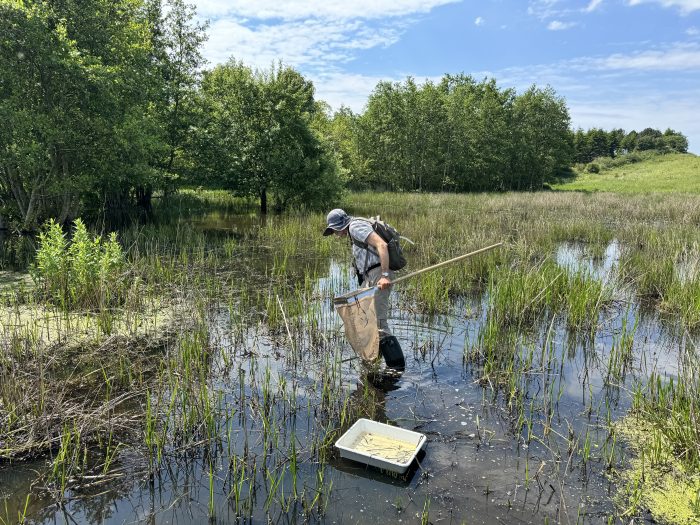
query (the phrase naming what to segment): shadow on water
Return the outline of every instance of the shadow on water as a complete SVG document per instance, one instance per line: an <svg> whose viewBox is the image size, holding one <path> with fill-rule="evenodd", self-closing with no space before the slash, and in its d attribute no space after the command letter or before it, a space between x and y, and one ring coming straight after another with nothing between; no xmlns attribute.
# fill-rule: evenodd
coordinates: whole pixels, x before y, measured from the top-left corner
<svg viewBox="0 0 700 525"><path fill-rule="evenodd" d="M352 285L345 267L334 261L315 261L326 269L315 284L314 310L296 314L301 319L311 319L322 334L320 341L300 338L293 344L306 350L294 354L283 323L274 331L261 323L249 325L242 335L234 330L241 313L228 304L209 307L210 346L228 357L211 359L209 384L216 394L218 424L226 429L216 446L183 454L171 449L153 476L147 476L139 452L121 454L118 467L123 474L118 481L75 492L63 507L54 506L45 496L31 499L30 510L34 523L230 523L236 521L294 523L308 521L335 523L363 523L379 519L388 522L420 523L427 507L431 522L463 523L601 523L612 511L614 485L606 471L624 461L624 448L611 446L609 422L620 418L631 405L627 384L654 371L674 374L678 342L669 337L654 316L639 317L638 309L626 305L602 313L596 333L584 339L568 331L564 319L544 318L534 331L506 343L517 373L508 377L511 384L484 375L485 362L467 358L468 350L479 345L479 334L487 317L485 296L459 298L450 315L423 316L418 308L393 308L390 321L407 357L404 375L392 380L367 377L345 342L329 298ZM346 392L347 427L360 416L425 433L429 443L407 475L397 478L339 457L317 438L324 432L337 437L343 429L328 420L324 403L341 400ZM582 246L564 244L556 252L557 263L574 271L582 268L604 281L617 268L621 248L615 241L599 257L588 256ZM8 517L21 509L35 473L46 468L46 461L0 467L0 497L6 500ZM282 493L324 494L329 501L321 514L285 499L265 500L272 475L291 468L290 451L299 447L298 482L293 486L289 475L282 480ZM210 214L194 221L195 227L245 238L261 225L255 215L233 220L225 214ZM249 466L250 492L243 494L241 508L232 504L231 470L238 460ZM612 370L611 350L631 325L635 325L633 353L625 363ZM261 424L261 405L278 427L274 438L278 452L269 452L268 429ZM338 391L322 393L322 376L336 375ZM330 371L317 364L335 359ZM210 477L212 462L220 475ZM330 460L319 460L325 450ZM271 397L265 391L282 392Z"/></svg>
<svg viewBox="0 0 700 525"><path fill-rule="evenodd" d="M338 458L331 461L330 465L335 469L347 475L362 478L371 484L380 483L396 487L407 488L412 486L417 480L415 476L421 472L421 464L426 455L426 450L421 450L414 461L405 473L399 474L392 472L388 472L372 466L365 466L354 461L343 458Z"/></svg>
<svg viewBox="0 0 700 525"><path fill-rule="evenodd" d="M265 227L267 223L267 216L253 212L246 214L233 213L226 211L215 211L189 217L182 219L186 224L191 226L195 229L206 233L209 237L224 238L231 238L237 241L242 241L255 237L260 229Z"/></svg>

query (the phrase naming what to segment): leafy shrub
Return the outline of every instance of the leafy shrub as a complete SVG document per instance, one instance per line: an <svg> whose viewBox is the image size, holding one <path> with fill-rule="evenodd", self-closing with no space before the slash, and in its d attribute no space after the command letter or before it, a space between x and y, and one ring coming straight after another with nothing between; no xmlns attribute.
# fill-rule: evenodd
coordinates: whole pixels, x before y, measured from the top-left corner
<svg viewBox="0 0 700 525"><path fill-rule="evenodd" d="M635 151L624 155L620 155L614 158L610 157L598 157L594 159L594 161L586 165L583 169L590 173L595 173L612 169L617 167L644 161L661 156L663 153L653 150L649 150L647 151ZM597 167L598 171L594 171Z"/></svg>
<svg viewBox="0 0 700 525"><path fill-rule="evenodd" d="M48 298L57 300L63 297L67 287L68 277L68 264L66 253L68 244L62 229L52 218L39 234L39 244L34 265L30 269L33 278L37 285L41 286L45 296Z"/></svg>
<svg viewBox="0 0 700 525"><path fill-rule="evenodd" d="M68 240L60 225L51 218L39 235L39 246L37 250L36 259L31 271L33 278L46 299L67 308L101 308L120 303L125 283L124 272L126 264L124 255L114 232L105 242L100 235L92 237L80 219L75 220L72 240Z"/></svg>

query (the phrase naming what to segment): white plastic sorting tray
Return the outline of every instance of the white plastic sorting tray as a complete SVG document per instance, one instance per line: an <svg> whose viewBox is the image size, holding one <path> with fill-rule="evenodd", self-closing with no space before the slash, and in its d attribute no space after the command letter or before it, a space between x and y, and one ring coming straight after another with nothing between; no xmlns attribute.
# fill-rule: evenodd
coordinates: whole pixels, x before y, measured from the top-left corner
<svg viewBox="0 0 700 525"><path fill-rule="evenodd" d="M342 457L401 474L405 473L419 452L425 444L427 439L424 434L407 430L367 419L361 417L337 441L335 445L339 450ZM412 451L401 454L400 460L384 457L380 454L358 449L359 443L369 435L378 436L407 443L413 446Z"/></svg>

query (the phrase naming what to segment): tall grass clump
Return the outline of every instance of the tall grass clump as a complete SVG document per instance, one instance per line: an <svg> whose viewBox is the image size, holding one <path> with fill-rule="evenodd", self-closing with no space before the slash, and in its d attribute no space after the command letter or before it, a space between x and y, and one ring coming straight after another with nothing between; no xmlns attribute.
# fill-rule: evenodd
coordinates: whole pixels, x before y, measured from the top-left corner
<svg viewBox="0 0 700 525"><path fill-rule="evenodd" d="M613 298L612 288L600 280L593 277L586 271L579 271L568 278L568 288L566 296L567 309L568 313L567 322L571 329L585 329L595 331L600 313L604 307L610 304Z"/></svg>
<svg viewBox="0 0 700 525"><path fill-rule="evenodd" d="M671 257L666 253L659 251L647 253L641 251L634 253L627 258L623 267L624 277L632 281L639 296L644 299L654 301L658 300L666 295L668 288L672 285L674 278L675 257Z"/></svg>
<svg viewBox="0 0 700 525"><path fill-rule="evenodd" d="M653 372L646 385L639 385L635 388L631 414L617 426L630 443L633 454L629 469L622 473L623 483L620 490L626 509L622 516L637 513L639 508L649 509L655 521L666 523L697 523L700 519L700 423L698 416L700 393L700 383L696 371L698 355L696 348L688 344L680 358L681 367L677 376L668 378Z"/></svg>
<svg viewBox="0 0 700 525"><path fill-rule="evenodd" d="M31 268L31 274L43 298L55 304L68 308L99 308L112 306L120 302L126 282L125 278L126 260L122 249L113 231L105 241L98 235L92 236L80 219L75 220L72 238L68 239L59 224L51 219L40 233L35 263Z"/></svg>
<svg viewBox="0 0 700 525"><path fill-rule="evenodd" d="M682 358L683 366L678 378L664 379L656 373L652 374L648 384L647 391L633 398L632 412L650 424L656 432L663 436L668 452L695 473L700 473L700 380L696 372L698 353L694 348Z"/></svg>
<svg viewBox="0 0 700 525"><path fill-rule="evenodd" d="M493 276L489 283L488 293L489 301L489 313L501 326L515 326L526 327L531 326L541 319L544 311L556 311L561 305L564 292L563 286L566 282L564 274L551 260L546 260L536 264L517 265L512 267L503 267Z"/></svg>

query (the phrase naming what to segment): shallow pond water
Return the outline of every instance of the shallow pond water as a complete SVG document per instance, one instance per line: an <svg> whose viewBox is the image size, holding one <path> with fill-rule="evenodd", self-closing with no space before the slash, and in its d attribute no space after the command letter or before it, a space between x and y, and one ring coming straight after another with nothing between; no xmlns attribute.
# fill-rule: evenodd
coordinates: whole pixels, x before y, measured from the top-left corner
<svg viewBox="0 0 700 525"><path fill-rule="evenodd" d="M555 255L555 259L558 264L570 272L585 272L605 282L611 281L618 267L622 253L622 245L616 240L614 240L606 246L605 251L601 254L591 254L588 250L586 244L578 242L572 242L562 243L558 248Z"/></svg>
<svg viewBox="0 0 700 525"><path fill-rule="evenodd" d="M391 523L602 523L612 512L617 479L608 470L625 465L625 446L610 439L609 422L623 417L630 405L630 386L653 371L674 375L680 343L657 320L626 301L601 312L597 333L583 337L567 330L565 318L543 312L541 323L507 344L517 366L516 390L507 389L484 378L484 363L467 357L486 321L488 299L483 293L457 299L449 314L426 316L411 308L395 289L390 323L404 350L408 367L399 379L378 381L367 375L344 340L340 323L332 308L331 296L351 289L350 277L342 261L315 261L326 266L303 303L304 313L291 313L274 330L263 323L247 323L238 306L221 302L207 307L208 346L213 350L207 382L218 439L180 448L170 444L154 474L150 474L143 449L125 449L119 454L113 477L69 491L65 503L58 505L34 483L37 472L47 468L47 461L0 465L0 519L14 520L31 492L28 513L30 523L229 523L237 521L289 523L365 523L375 520ZM344 459L319 453L320 441L339 426L327 407L335 402L354 417L367 417L426 434L429 443L407 476L393 476ZM584 270L604 281L617 268L621 247L613 241L599 258L589 258L581 246L565 243L553 254L559 264L573 271ZM611 350L633 325L633 357L611 376ZM290 331L289 323L313 326L307 333ZM166 401L172 393L165 391L154 395Z"/></svg>

